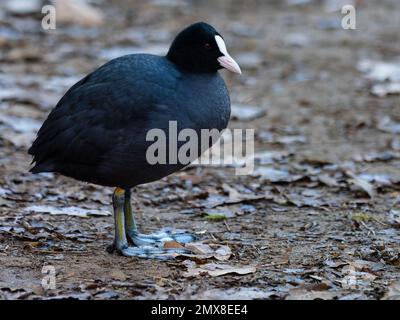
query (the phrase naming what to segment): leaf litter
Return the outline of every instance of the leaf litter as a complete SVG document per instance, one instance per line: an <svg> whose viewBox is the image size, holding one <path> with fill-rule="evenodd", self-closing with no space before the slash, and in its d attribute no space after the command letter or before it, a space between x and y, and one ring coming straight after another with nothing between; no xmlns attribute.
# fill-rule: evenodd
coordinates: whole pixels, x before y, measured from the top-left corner
<svg viewBox="0 0 400 320"><path fill-rule="evenodd" d="M212 277L217 277L222 276L233 273L239 275L245 275L257 272L256 271L256 267L252 266L234 266L226 264L207 263L205 264L197 265L191 262L190 263L186 263L187 267L187 271L182 275L185 277L192 277L204 275L206 274Z"/></svg>
<svg viewBox="0 0 400 320"><path fill-rule="evenodd" d="M329 20L320 20L320 28L306 31L293 19L297 32L282 40L278 36L288 23L284 18L265 30L265 12L278 17L282 8L265 4L253 8L257 19L250 26L242 16L231 27L221 26L228 38L240 37L240 41L231 45L247 66L241 78L226 77L233 103L231 126L255 129L255 153L243 161L255 161L255 170L251 176L234 176L232 166L222 163L216 168L193 166L178 174L134 190L133 204L140 228L147 233L171 224L193 232L201 238L197 242L185 245L191 254L177 256L173 262L158 262L124 258L106 253L104 249L113 239L113 225L110 202L112 190L77 182L54 174L32 175L27 172L31 160L26 153L42 121L71 84L115 55L140 51L156 53L165 51L178 25L183 25L177 6L150 3L120 8L112 2L78 7L72 0L56 35L43 36L29 8L35 1L14 1L6 1L14 6L12 14L2 14L4 3L0 6L0 120L0 299L40 299L63 298L86 299L202 298L297 299L398 299L399 233L399 175L400 127L398 107L399 62L387 59L397 50L390 41L381 43L379 51L374 51L369 41L380 38L381 30L372 24L370 34L356 42L362 56L375 58L362 61L355 68L351 56L356 44L346 40L346 46L338 46L344 39L337 33L326 39L326 28L338 27ZM45 291L40 287L41 269L44 264L52 264L57 272L57 290ZM397 36L398 28L389 17L395 10L388 6L381 6L388 16L385 35ZM125 14L133 10L140 13L139 20L125 19L115 22L115 13ZM333 60L321 46L321 39L338 49ZM294 17L302 17L306 0L290 8ZM318 15L319 6L309 6L306 10ZM196 4L189 3L185 10L196 12ZM310 49L320 57L311 61ZM372 7L362 7L368 14ZM82 42L88 44L83 53ZM276 42L279 46L264 46ZM354 277L357 285L351 288ZM90 24L95 28L80 27Z"/></svg>
<svg viewBox="0 0 400 320"><path fill-rule="evenodd" d="M110 216L111 212L98 209L81 209L83 208L73 206L69 207L56 207L45 205L32 205L34 206L29 206L24 209L27 212L42 213L54 215L63 215L80 217L99 216Z"/></svg>

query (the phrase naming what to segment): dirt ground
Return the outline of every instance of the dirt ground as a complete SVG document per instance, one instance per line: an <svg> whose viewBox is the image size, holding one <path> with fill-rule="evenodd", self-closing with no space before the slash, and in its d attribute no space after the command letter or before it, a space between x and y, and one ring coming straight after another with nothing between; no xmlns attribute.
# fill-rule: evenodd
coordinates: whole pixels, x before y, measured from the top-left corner
<svg viewBox="0 0 400 320"><path fill-rule="evenodd" d="M191 1L97 1L96 7L103 13L102 24L87 28L75 24L59 23L56 30L44 31L40 28L41 14L19 15L0 8L0 299L41 299L67 297L83 299L359 299L400 299L400 100L398 94L372 94L375 85L385 85L389 81L367 72L379 62L386 62L389 72L400 66L400 4L397 0L357 2L357 30L341 29L341 13L327 10L327 1ZM112 190L79 182L53 174L32 175L28 171L31 159L26 152L42 121L68 87L84 75L111 58L133 52L164 53L177 31L188 24L202 20L211 23L224 35L228 48L242 67L243 73L240 77L223 72L230 91L232 103L245 108L248 104L266 112L251 119L231 119L230 128L255 128L257 165L253 175L237 176L231 167L192 167L157 182L137 187L134 191L134 206L142 231L151 232L166 226L193 231L210 248L222 248L232 253L222 257L181 257L165 262L123 257L105 252L113 237L113 222L110 203ZM55 288L45 290L42 286L44 266L55 267ZM224 272L212 272L213 267Z"/></svg>

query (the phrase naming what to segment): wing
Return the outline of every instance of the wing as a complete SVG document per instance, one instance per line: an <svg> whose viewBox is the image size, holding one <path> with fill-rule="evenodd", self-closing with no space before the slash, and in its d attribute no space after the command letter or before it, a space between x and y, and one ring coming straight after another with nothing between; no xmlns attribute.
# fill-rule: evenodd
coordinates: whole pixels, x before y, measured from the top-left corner
<svg viewBox="0 0 400 320"><path fill-rule="evenodd" d="M153 82L154 76L147 74L160 69L159 62L144 57L146 64L144 71L142 58L123 57L110 62L86 77L70 88L50 114L43 124L29 152L34 158L35 166L30 170L34 172L57 171L60 165L73 164L92 168L100 165L116 146L123 144L127 134L133 135L147 127L153 110L157 105L157 101L163 96L169 96L166 92L172 89L175 77L171 79Z"/></svg>

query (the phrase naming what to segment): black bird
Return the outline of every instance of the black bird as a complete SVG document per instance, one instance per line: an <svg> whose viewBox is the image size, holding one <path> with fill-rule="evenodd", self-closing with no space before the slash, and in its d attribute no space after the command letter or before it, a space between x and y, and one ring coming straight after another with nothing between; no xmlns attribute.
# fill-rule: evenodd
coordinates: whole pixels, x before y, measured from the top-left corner
<svg viewBox="0 0 400 320"><path fill-rule="evenodd" d="M146 157L146 152L152 143L145 138L150 129L157 128L168 132L170 121L176 121L178 131L187 128L199 133L201 129L226 129L230 115L230 99L225 83L218 73L219 69L225 68L236 73L241 73L239 66L228 53L222 36L209 24L201 22L189 26L177 35L165 57L148 54L132 54L113 59L79 81L69 89L46 119L29 151L33 158L31 172L56 172L75 179L100 185L114 187L113 202L115 221L115 239L113 248L123 255L161 258L166 252L162 244L169 240L188 242L194 240L190 234L165 231L150 235L139 234L132 212L130 200L132 187L160 179L186 166L188 163L151 164ZM200 147L199 154L211 145ZM164 151L168 154L168 144Z"/></svg>

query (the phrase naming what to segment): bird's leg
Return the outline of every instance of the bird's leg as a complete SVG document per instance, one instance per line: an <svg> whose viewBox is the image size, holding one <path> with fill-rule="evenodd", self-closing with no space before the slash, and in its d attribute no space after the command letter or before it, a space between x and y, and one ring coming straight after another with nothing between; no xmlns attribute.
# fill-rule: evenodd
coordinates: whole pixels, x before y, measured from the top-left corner
<svg viewBox="0 0 400 320"><path fill-rule="evenodd" d="M125 231L124 210L124 190L120 188L116 188L113 194L113 204L115 224L115 232L114 245L114 249L120 252L124 249L128 247L128 244Z"/></svg>
<svg viewBox="0 0 400 320"><path fill-rule="evenodd" d="M164 255L164 251L156 248L148 248L130 247L127 240L125 226L125 216L124 212L125 200L125 190L120 188L116 188L113 195L113 203L115 223L115 233L114 246L108 251L115 250L121 254L125 256L133 257L152 258L164 259L168 259L168 255L166 258Z"/></svg>
<svg viewBox="0 0 400 320"><path fill-rule="evenodd" d="M143 234L139 233L137 227L132 210L131 201L131 190L127 189L125 191L125 201L124 205L125 219L125 225L126 235L128 239L135 245L139 247L146 246L154 246L158 248L164 248L164 243L171 241L175 241L181 243L186 243L191 242L195 240L194 236L188 233L184 232L174 232L170 230L166 229L161 230L155 233L149 234Z"/></svg>
<svg viewBox="0 0 400 320"><path fill-rule="evenodd" d="M124 208L125 220L125 224L127 237L131 237L133 235L138 233L138 231L136 223L133 215L131 203L131 190L129 189L125 189Z"/></svg>

